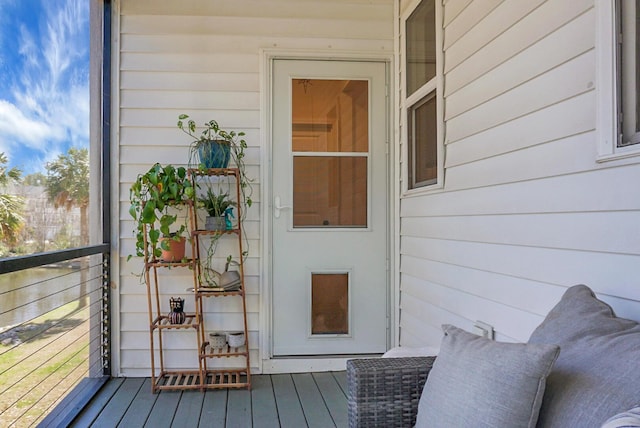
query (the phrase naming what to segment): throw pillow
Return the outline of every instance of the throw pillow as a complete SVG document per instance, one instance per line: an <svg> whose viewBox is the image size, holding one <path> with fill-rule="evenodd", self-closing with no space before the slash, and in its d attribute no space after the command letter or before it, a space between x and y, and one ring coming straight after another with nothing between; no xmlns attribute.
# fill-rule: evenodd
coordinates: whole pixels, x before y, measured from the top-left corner
<svg viewBox="0 0 640 428"><path fill-rule="evenodd" d="M597 299L588 286L579 285L568 288L560 301L550 312L540 326L532 333L529 344L559 344L561 352L547 381L546 389L540 413L538 426L564 428L573 426L588 427L599 427L611 416L634 407L640 397L640 326L637 322L616 317L612 309L605 303Z"/></svg>
<svg viewBox="0 0 640 428"><path fill-rule="evenodd" d="M640 427L640 407L636 407L626 412L624 412L614 416L605 422L605 424L600 428L636 428Z"/></svg>
<svg viewBox="0 0 640 428"><path fill-rule="evenodd" d="M535 345L495 342L446 324L443 328L445 333L438 356L428 377L419 402L416 428L485 427L498 428L535 427L545 387L545 380L558 355L559 349L556 345Z"/></svg>

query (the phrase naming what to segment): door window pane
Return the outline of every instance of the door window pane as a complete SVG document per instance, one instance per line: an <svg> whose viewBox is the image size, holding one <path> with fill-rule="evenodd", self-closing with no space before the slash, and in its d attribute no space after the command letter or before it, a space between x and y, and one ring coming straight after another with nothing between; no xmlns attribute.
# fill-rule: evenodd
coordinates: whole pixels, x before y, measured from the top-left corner
<svg viewBox="0 0 640 428"><path fill-rule="evenodd" d="M293 227L367 227L369 131L369 82L365 80L292 79L292 134L293 172ZM318 153L317 157L310 152Z"/></svg>
<svg viewBox="0 0 640 428"><path fill-rule="evenodd" d="M369 105L368 96L368 81L357 80L292 79L292 151L297 152L368 152L369 141L368 126Z"/></svg>
<svg viewBox="0 0 640 428"><path fill-rule="evenodd" d="M434 0L423 0L415 9L406 22L406 83L407 97L430 80L436 75L435 5Z"/></svg>
<svg viewBox="0 0 640 428"><path fill-rule="evenodd" d="M367 227L367 157L344 156L340 157L316 156L295 156L293 162L293 227Z"/></svg>
<svg viewBox="0 0 640 428"><path fill-rule="evenodd" d="M324 274L312 273L312 334L348 334L348 286L349 276L347 273L341 274Z"/></svg>

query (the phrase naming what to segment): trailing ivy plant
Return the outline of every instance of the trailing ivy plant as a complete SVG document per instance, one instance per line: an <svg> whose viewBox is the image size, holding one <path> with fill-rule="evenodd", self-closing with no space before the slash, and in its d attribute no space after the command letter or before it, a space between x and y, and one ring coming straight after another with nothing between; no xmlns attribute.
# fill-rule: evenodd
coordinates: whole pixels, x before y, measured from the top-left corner
<svg viewBox="0 0 640 428"><path fill-rule="evenodd" d="M230 157L229 168L237 168L239 176L240 200L231 202L240 209L241 216L236 221L243 222L246 217L248 209L252 206L253 180L247 176L245 160L247 143L244 138L245 132L228 131L222 128L216 120L209 120L200 127L186 114L179 114L176 126L193 140L190 145L188 166L205 176L207 169L198 156L200 146L211 140L221 141L229 146ZM235 184L226 176L219 176L219 178L211 181L203 180L196 180L197 192L204 196L198 201L201 205L209 194L219 195L224 194L235 195ZM203 277L200 278L201 283L214 286L216 282L215 278L218 273L213 267L217 260L215 256L218 241L224 234L213 234L209 236L210 242L206 245L205 252L206 256L201 260ZM243 251L242 260L246 260L249 251ZM244 248L248 248L248 241L245 233L242 238L246 241Z"/></svg>
<svg viewBox="0 0 640 428"><path fill-rule="evenodd" d="M229 145L231 158L230 165L238 169L240 177L240 184L242 203L245 208L251 207L252 203L252 195L253 191L252 186L253 179L249 179L246 174L245 155L245 151L248 146L244 138L245 132L228 131L220 127L219 123L215 120L210 120L204 123L202 127L198 128L197 123L186 114L179 114L177 124L178 128L193 139L190 145L189 159L188 164L190 168L198 169L202 171L206 169L204 165L200 162L197 154L200 146L206 142L213 140L221 141Z"/></svg>

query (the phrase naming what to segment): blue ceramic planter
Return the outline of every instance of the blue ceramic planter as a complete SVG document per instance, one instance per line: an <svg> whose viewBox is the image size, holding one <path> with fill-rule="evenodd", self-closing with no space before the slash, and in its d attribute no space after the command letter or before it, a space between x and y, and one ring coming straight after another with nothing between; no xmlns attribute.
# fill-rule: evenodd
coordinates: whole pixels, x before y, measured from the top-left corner
<svg viewBox="0 0 640 428"><path fill-rule="evenodd" d="M222 143L212 140L205 142L201 142L198 148L198 154L200 159L200 163L204 165L205 168L227 168L230 158L230 145L226 142Z"/></svg>

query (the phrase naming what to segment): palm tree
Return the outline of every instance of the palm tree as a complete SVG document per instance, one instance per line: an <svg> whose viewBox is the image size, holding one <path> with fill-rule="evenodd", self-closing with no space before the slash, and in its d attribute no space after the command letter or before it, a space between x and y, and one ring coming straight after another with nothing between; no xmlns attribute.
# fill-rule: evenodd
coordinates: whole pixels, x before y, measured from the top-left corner
<svg viewBox="0 0 640 428"><path fill-rule="evenodd" d="M47 176L45 187L49 199L57 209L61 207L67 210L77 206L80 210L80 238L81 246L87 246L89 242L88 217L89 195L89 164L87 148L70 148L66 155L60 154L56 160L46 164ZM80 306L84 306L87 302L86 295L86 276L88 268L88 262L83 258L81 265Z"/></svg>
<svg viewBox="0 0 640 428"><path fill-rule="evenodd" d="M14 244L17 240L18 235L24 224L24 219L22 214L24 209L24 198L14 195L6 193L0 193L0 240L9 244ZM19 184L22 172L15 167L10 169L7 168L8 159L4 152L0 152L0 189L4 192L9 184L14 183Z"/></svg>
<svg viewBox="0 0 640 428"><path fill-rule="evenodd" d="M81 245L86 246L89 242L87 209L89 205L89 173L88 148L70 148L66 155L59 155L57 159L46 164L47 178L45 182L45 186L49 199L57 209L61 207L67 210L77 207L80 209L81 225Z"/></svg>

